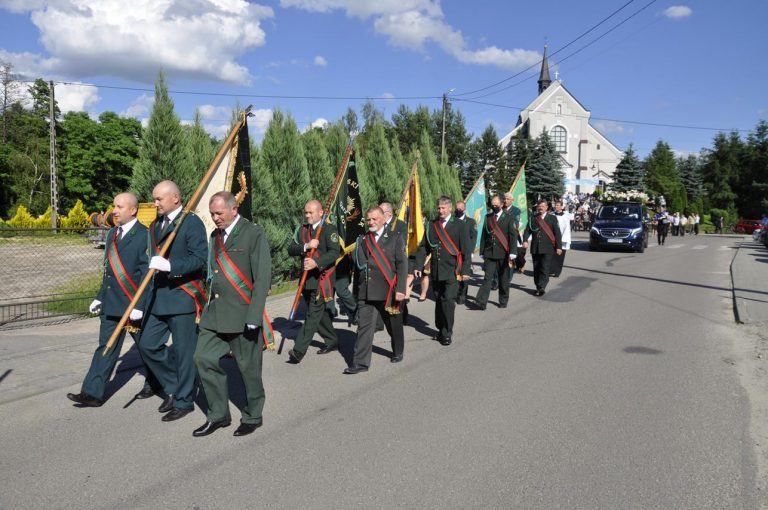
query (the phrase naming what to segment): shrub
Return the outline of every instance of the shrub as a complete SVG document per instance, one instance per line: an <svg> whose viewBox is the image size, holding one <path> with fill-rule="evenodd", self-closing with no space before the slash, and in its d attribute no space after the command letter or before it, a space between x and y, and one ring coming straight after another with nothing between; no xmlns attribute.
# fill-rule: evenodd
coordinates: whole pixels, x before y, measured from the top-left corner
<svg viewBox="0 0 768 510"><path fill-rule="evenodd" d="M29 213L25 206L19 205L14 216L8 221L8 225L9 225L13 228L34 228L35 220Z"/></svg>
<svg viewBox="0 0 768 510"><path fill-rule="evenodd" d="M81 200L77 200L77 202L69 212L67 216L61 219L61 228L80 229L84 229L90 227L90 220L89 216L85 210Z"/></svg>

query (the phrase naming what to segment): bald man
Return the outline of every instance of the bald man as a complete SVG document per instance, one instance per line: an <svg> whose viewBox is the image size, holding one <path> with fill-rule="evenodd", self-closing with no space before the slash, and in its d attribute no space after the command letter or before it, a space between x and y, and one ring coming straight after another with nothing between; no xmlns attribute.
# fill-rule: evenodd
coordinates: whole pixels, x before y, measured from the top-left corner
<svg viewBox="0 0 768 510"><path fill-rule="evenodd" d="M80 407L100 407L106 400L106 387L120 355L125 333L125 329L121 332L116 343L107 356L102 356L103 349L122 317L148 270L147 243L147 228L137 221L138 203L136 196L130 193L121 193L113 199L113 218L116 226L109 230L106 239L103 280L99 291L90 306L90 312L99 314L100 321L99 344L94 354L79 394L70 393L66 396ZM147 299L143 298L130 314L131 321L135 326L140 324ZM137 335L130 333L135 342Z"/></svg>
<svg viewBox="0 0 768 510"><path fill-rule="evenodd" d="M158 410L164 414L162 421L174 421L193 411L197 375L194 358L198 335L197 320L206 302L206 297L203 291L203 269L207 263L208 247L205 228L202 220L190 212L182 222L182 204L181 193L177 185L171 181L162 181L153 189L153 199L159 215L149 228L150 241L149 246L150 259L149 267L156 270L150 301L150 311L139 342L139 348L145 362L159 382L163 393L163 402ZM177 233L164 257L158 255L170 238L172 231ZM173 352L166 344L169 332L172 336Z"/></svg>
<svg viewBox="0 0 768 510"><path fill-rule="evenodd" d="M298 364L304 357L315 333L319 332L325 343L317 353L326 354L338 349L338 338L333 326L331 314L325 304L333 300L333 288L335 281L335 262L341 252L337 230L334 225L324 224L318 238L317 232L321 225L324 213L321 203L315 199L305 203L304 212L305 223L295 231L293 241L288 247L289 255L302 258L302 269L308 273L302 293L307 309L307 316L295 341L294 348L289 351L289 363Z"/></svg>

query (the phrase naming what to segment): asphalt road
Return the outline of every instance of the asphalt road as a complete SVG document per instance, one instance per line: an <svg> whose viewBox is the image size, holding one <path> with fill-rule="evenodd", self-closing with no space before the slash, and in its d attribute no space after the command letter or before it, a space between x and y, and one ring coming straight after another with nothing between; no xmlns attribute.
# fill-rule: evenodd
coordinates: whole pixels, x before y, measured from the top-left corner
<svg viewBox="0 0 768 510"><path fill-rule="evenodd" d="M288 346L280 358L267 352L264 373L267 396L264 427L249 437L232 438L234 426L204 438L192 438L191 431L206 420L200 411L172 423L161 423L157 398L123 407L142 384L138 376L126 381L101 409L78 409L69 405L64 393L80 389L76 384L1 405L0 508L353 508L696 508L758 508L766 502L758 487L757 454L750 433L750 403L734 362L741 336L734 322L729 267L737 241L730 238L669 238L665 247L652 246L643 254L581 251L579 243L568 255L562 278L554 279L543 299L531 296L532 278L515 275L509 309L501 310L490 304L488 311L458 310L454 344L446 348L429 339L434 303L412 303L411 312L416 327L407 327L405 361L395 366L388 362L388 338L379 332L371 371L353 376L341 375L346 363L340 355L316 356L311 353L297 367L284 363ZM355 336L345 332L341 337L347 348Z"/></svg>

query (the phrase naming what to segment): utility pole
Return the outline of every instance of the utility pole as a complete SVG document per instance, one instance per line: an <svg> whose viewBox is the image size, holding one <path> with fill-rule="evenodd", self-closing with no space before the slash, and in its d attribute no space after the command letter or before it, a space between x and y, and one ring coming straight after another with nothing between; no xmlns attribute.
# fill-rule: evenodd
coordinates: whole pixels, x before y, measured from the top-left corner
<svg viewBox="0 0 768 510"><path fill-rule="evenodd" d="M442 95L442 128L441 151L441 163L446 164L446 150L445 146L446 138L446 125L447 115L450 111L451 104L448 99L448 94L454 90L452 89Z"/></svg>
<svg viewBox="0 0 768 510"><path fill-rule="evenodd" d="M50 190L51 222L51 227L55 233L57 226L57 215L58 203L57 182L56 157L55 104L54 85L54 81L49 81L49 88L50 142L50 177L51 181Z"/></svg>

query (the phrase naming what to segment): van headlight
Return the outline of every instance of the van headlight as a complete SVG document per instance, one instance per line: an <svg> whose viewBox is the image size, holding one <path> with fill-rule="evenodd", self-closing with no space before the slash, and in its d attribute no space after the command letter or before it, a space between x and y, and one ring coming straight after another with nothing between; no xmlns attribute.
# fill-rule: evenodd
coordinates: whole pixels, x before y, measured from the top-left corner
<svg viewBox="0 0 768 510"><path fill-rule="evenodd" d="M595 234L600 235L599 229L597 227L593 226L592 228L591 226L590 232Z"/></svg>
<svg viewBox="0 0 768 510"><path fill-rule="evenodd" d="M642 227L638 227L630 230L630 236L632 237L639 236L642 232Z"/></svg>

